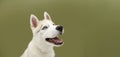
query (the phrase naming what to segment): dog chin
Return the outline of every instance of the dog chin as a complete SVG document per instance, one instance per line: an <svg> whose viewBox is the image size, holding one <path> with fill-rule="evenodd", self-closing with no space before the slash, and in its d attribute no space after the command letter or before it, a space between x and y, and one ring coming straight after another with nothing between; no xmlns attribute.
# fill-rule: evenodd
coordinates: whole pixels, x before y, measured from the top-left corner
<svg viewBox="0 0 120 57"><path fill-rule="evenodd" d="M49 46L50 45L54 47L60 47L64 45L64 43L60 45L58 45L51 43L47 42Z"/></svg>
<svg viewBox="0 0 120 57"><path fill-rule="evenodd" d="M63 46L64 43L60 45L56 45L54 44L55 47L59 47Z"/></svg>

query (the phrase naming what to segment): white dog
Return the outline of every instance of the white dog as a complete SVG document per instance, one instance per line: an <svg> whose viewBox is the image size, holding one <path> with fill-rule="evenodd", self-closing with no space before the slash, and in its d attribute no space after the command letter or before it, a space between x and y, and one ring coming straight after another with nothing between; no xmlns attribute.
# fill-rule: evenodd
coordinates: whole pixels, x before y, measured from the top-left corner
<svg viewBox="0 0 120 57"><path fill-rule="evenodd" d="M55 56L54 49L53 50L54 46L58 47L63 45L63 42L64 44L63 40L61 40L58 36L64 33L64 28L60 25L55 25L52 21L50 15L46 12L44 12L44 20L40 20L39 22L39 20L35 15L31 14L30 19L30 23L33 34L33 37L29 44L27 48L21 57L54 57Z"/></svg>

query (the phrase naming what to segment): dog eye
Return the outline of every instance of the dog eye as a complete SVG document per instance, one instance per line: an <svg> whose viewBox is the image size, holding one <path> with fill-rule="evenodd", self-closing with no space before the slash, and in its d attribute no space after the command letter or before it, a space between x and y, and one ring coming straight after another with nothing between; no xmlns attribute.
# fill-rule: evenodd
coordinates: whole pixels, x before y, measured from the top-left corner
<svg viewBox="0 0 120 57"><path fill-rule="evenodd" d="M44 30L48 28L49 27L45 26L41 29Z"/></svg>

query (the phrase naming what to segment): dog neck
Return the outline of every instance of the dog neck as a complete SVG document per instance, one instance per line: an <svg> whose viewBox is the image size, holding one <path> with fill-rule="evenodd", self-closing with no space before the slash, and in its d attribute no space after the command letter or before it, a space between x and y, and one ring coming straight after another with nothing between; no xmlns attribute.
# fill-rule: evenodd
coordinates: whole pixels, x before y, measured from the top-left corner
<svg viewBox="0 0 120 57"><path fill-rule="evenodd" d="M33 41L32 39L31 43L32 41L36 48L37 47L39 49L41 49L41 53L42 52L48 53L54 50L52 49L55 48L51 45L46 44L44 40L43 42L43 40L39 38L33 37Z"/></svg>
<svg viewBox="0 0 120 57"><path fill-rule="evenodd" d="M29 44L28 47L23 55L23 56L20 57L54 57L55 55L54 51L54 47L50 45L45 44L45 42L37 37L38 38L34 37L33 38Z"/></svg>

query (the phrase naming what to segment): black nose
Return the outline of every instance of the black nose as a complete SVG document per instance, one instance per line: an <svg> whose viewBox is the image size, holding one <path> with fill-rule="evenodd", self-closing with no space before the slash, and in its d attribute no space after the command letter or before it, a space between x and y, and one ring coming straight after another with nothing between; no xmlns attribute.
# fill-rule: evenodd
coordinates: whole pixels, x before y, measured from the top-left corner
<svg viewBox="0 0 120 57"><path fill-rule="evenodd" d="M63 26L57 26L56 29L57 30L61 32L62 32L63 28Z"/></svg>

